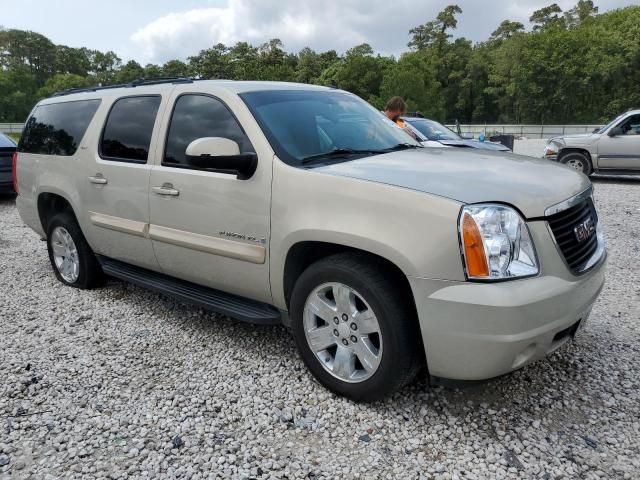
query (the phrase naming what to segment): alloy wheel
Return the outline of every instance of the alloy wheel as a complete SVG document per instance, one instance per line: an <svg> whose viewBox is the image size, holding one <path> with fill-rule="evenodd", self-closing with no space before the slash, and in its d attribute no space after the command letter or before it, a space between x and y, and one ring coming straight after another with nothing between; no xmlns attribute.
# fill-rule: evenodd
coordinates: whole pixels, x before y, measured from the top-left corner
<svg viewBox="0 0 640 480"><path fill-rule="evenodd" d="M345 382L356 383L369 379L378 370L383 352L383 341L378 320L372 308L358 292L344 284L332 282L320 285L312 291L305 302L303 320L305 337L310 348L323 366L331 375Z"/></svg>
<svg viewBox="0 0 640 480"><path fill-rule="evenodd" d="M51 234L51 247L53 251L53 257L56 268L64 280L69 283L75 283L79 277L80 265L77 248L73 239L67 230L62 225L54 228Z"/></svg>

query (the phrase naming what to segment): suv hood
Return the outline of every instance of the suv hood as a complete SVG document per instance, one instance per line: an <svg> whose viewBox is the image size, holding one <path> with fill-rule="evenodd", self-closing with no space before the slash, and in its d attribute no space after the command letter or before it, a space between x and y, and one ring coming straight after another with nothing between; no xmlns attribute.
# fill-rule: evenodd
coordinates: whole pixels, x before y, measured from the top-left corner
<svg viewBox="0 0 640 480"><path fill-rule="evenodd" d="M569 145L583 145L590 144L594 142L602 136L601 134L589 133L579 134L559 136L554 137L549 140L549 143L553 142L558 143Z"/></svg>
<svg viewBox="0 0 640 480"><path fill-rule="evenodd" d="M493 142L481 142L476 140L466 139L460 140L437 140L444 145L458 147L467 147L485 150L510 151L509 148L499 143Z"/></svg>
<svg viewBox="0 0 640 480"><path fill-rule="evenodd" d="M378 155L316 168L319 172L381 183L428 193L452 199L464 203L495 202L505 203L515 206L528 218L543 217L546 209L590 188L590 183L587 177L573 169L553 162L509 153L470 149L441 149L425 148Z"/></svg>

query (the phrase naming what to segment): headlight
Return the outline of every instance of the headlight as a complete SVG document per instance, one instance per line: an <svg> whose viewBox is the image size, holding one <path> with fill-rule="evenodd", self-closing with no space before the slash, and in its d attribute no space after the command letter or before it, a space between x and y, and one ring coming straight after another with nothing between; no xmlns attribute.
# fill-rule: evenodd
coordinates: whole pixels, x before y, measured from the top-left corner
<svg viewBox="0 0 640 480"><path fill-rule="evenodd" d="M543 156L545 157L556 156L558 155L558 151L559 149L557 145L552 143L548 143L545 147Z"/></svg>
<svg viewBox="0 0 640 480"><path fill-rule="evenodd" d="M497 280L531 276L540 272L535 251L527 225L514 209L503 205L495 204L477 204L463 207L460 218L459 230L461 247L466 269L467 277L474 280Z"/></svg>

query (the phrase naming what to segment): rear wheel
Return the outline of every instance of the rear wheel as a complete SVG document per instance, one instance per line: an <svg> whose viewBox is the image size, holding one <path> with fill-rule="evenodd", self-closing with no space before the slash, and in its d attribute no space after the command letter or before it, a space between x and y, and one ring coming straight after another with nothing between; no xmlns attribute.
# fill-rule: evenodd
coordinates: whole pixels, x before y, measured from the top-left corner
<svg viewBox="0 0 640 480"><path fill-rule="evenodd" d="M57 278L65 284L76 288L89 289L102 285L104 281L104 274L92 250L86 241L74 216L66 211L53 216L49 222L47 230L47 244L50 261Z"/></svg>
<svg viewBox="0 0 640 480"><path fill-rule="evenodd" d="M299 278L292 295L291 306L293 333L302 357L309 369L323 385L336 393L358 401L372 401L380 399L412 381L423 363L415 310L403 293L388 279L380 265L361 255L349 254L338 254L319 261L308 268Z"/></svg>
<svg viewBox="0 0 640 480"><path fill-rule="evenodd" d="M577 170L580 171L586 175L590 175L592 172L592 166L588 156L583 153L577 152L571 152L564 155L560 158L560 162Z"/></svg>

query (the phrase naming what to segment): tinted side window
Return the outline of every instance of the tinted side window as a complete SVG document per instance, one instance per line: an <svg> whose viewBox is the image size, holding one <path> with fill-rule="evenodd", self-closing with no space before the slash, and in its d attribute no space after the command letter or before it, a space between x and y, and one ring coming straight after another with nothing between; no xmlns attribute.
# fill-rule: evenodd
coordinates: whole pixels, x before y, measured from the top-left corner
<svg viewBox="0 0 640 480"><path fill-rule="evenodd" d="M624 135L640 135L640 115L633 115L623 123L622 128Z"/></svg>
<svg viewBox="0 0 640 480"><path fill-rule="evenodd" d="M239 144L241 153L255 152L252 145L235 118L222 102L214 98L205 95L189 94L180 96L176 102L172 116L167 139L163 164L170 166L186 166L185 152L188 145L196 139L206 137L221 137L233 140Z"/></svg>
<svg viewBox="0 0 640 480"><path fill-rule="evenodd" d="M100 103L100 99L88 100L42 105L35 109L25 125L19 144L19 152L50 155L71 156L75 153Z"/></svg>
<svg viewBox="0 0 640 480"><path fill-rule="evenodd" d="M144 163L147 161L152 134L157 114L161 100L161 96L143 96L139 97L128 97L119 99L113 104L105 125L100 145L100 153L103 158L119 161L128 161Z"/></svg>

